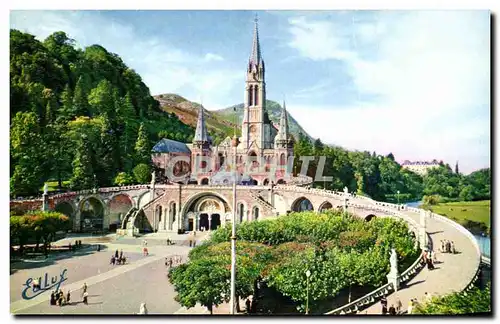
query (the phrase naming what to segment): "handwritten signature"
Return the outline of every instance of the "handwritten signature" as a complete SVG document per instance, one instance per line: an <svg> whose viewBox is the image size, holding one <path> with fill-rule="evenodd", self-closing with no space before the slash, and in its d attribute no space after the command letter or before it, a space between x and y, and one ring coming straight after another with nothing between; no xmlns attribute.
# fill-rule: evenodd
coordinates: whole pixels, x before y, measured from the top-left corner
<svg viewBox="0 0 500 324"><path fill-rule="evenodd" d="M42 285L42 277L38 278L38 287L35 286L33 278L29 278L23 286L25 287L22 292L22 298L26 300L32 299L48 290L53 290L51 289L59 290L62 283L68 279L66 276L67 269L64 269L59 276L52 276L49 283L49 278L48 273L45 273L44 279L44 283Z"/></svg>

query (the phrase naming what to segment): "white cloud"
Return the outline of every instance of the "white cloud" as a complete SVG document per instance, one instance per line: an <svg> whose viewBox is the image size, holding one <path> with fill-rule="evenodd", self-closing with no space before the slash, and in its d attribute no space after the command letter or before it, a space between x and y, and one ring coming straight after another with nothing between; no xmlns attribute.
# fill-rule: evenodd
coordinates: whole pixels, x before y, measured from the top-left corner
<svg viewBox="0 0 500 324"><path fill-rule="evenodd" d="M378 21L351 26L343 26L330 21L314 21L303 18L289 19L291 38L289 45L299 51L302 56L315 61L340 60L345 63L359 94L377 94L377 102L355 102L345 107L294 107L292 101L289 108L311 135L321 137L324 141L359 149L375 150L381 153L393 152L398 159L442 159L450 163L460 159L463 171L489 165L489 117L490 79L489 17L487 12L411 12L398 15L380 15ZM311 110L321 114L322 118L311 118Z"/></svg>
<svg viewBox="0 0 500 324"><path fill-rule="evenodd" d="M209 53L207 53L204 58L204 59L206 62L215 61L223 61L224 59L223 57L217 54Z"/></svg>
<svg viewBox="0 0 500 324"><path fill-rule="evenodd" d="M56 31L65 31L70 37L75 39L80 48L94 44L100 44L109 51L118 54L130 68L134 69L140 75L152 94L157 94L169 92L176 93L182 89L181 95L197 100L203 96L205 106L209 109L221 108L234 103L227 101L228 95L241 77L241 73L224 67L218 67L212 71L206 69L203 64L223 60L222 56L212 53L208 53L204 56L198 56L170 43L167 39L161 39L154 35L149 36L139 35L133 26L122 22L112 21L103 17L97 12L73 11L12 11L11 16L11 27L30 33L42 40Z"/></svg>

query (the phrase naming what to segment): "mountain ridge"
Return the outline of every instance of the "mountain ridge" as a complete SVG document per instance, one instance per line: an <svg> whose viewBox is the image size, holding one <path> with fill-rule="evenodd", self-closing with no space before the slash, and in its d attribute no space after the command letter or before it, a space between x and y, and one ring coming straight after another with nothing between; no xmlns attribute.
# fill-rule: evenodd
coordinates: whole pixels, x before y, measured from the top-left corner
<svg viewBox="0 0 500 324"><path fill-rule="evenodd" d="M204 108L207 127L212 136L216 144L228 136L232 136L235 128L237 135L241 135L241 123L243 116L244 106L243 102L223 109L213 110L208 110ZM196 127L198 115L199 103L193 102L179 95L170 93L154 95L153 97L160 102L161 109L170 113L174 113L183 122L191 126ZM278 126L282 111L282 107L278 102L271 100L266 100L266 109L270 119L274 125ZM314 140L293 117L288 111L288 120L290 132L297 140L300 132L310 139Z"/></svg>

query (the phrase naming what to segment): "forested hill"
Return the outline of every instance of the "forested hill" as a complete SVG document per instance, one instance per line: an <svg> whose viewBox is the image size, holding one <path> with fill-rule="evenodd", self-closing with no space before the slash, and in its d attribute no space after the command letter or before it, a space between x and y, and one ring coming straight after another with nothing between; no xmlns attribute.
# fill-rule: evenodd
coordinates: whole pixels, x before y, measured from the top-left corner
<svg viewBox="0 0 500 324"><path fill-rule="evenodd" d="M122 171L131 176L133 168L149 160L151 147L159 139L166 136L181 141L191 141L195 129L184 124L173 114L162 111L139 75L124 64L119 56L98 45L94 45L81 49L75 47L75 42L63 32L56 32L41 42L32 35L15 30L10 30L10 131L11 139L10 159L11 163L10 178L11 195L32 195L38 193L45 182L49 180L60 181L69 179L69 186L73 189L112 185L117 174ZM143 174L150 171L142 167Z"/></svg>

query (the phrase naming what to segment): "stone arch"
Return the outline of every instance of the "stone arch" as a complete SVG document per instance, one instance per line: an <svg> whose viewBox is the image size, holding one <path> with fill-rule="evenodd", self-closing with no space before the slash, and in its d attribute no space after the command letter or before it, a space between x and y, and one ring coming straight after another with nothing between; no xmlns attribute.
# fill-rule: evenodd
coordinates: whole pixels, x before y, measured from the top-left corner
<svg viewBox="0 0 500 324"><path fill-rule="evenodd" d="M214 229L210 220L210 216L214 216L214 226L225 225L221 222L225 222L225 215L228 213L232 213L232 207L229 203L228 199L219 193L211 191L205 191L194 194L187 198L181 210L180 215L186 215L193 213L193 225L194 230L198 230L204 225L207 229L211 228ZM183 226L188 229L190 226L188 217L183 217L184 221Z"/></svg>
<svg viewBox="0 0 500 324"><path fill-rule="evenodd" d="M106 219L105 218L107 213L106 209L106 205L100 197L94 195L87 197L83 198L78 205L78 210L80 214L80 222L79 226L80 230L85 232L102 231L104 228Z"/></svg>
<svg viewBox="0 0 500 324"><path fill-rule="evenodd" d="M68 201L62 201L57 204L54 209L55 211L63 214L71 218L74 216L75 211L76 207L75 206L72 202Z"/></svg>
<svg viewBox="0 0 500 324"><path fill-rule="evenodd" d="M254 206L252 209L252 220L255 221L259 219L260 215L260 208L258 206Z"/></svg>
<svg viewBox="0 0 500 324"><path fill-rule="evenodd" d="M148 190L139 195L137 199L137 208L140 209L146 204L150 202L151 198L151 191Z"/></svg>
<svg viewBox="0 0 500 324"><path fill-rule="evenodd" d="M134 227L140 232L138 233L145 233L152 232L153 228L145 214L143 210L142 209L137 212L137 214L134 218L133 223Z"/></svg>
<svg viewBox="0 0 500 324"><path fill-rule="evenodd" d="M119 193L112 196L108 202L108 207L109 211L108 215L109 223L108 221L109 230L112 231L116 230L120 225L128 211L134 206L132 198L128 195L123 193Z"/></svg>
<svg viewBox="0 0 500 324"><path fill-rule="evenodd" d="M269 185L269 180L270 179L266 178L262 181L262 183L264 186Z"/></svg>
<svg viewBox="0 0 500 324"><path fill-rule="evenodd" d="M207 185L209 184L209 180L206 176L204 179L203 177L200 181L200 185Z"/></svg>
<svg viewBox="0 0 500 324"><path fill-rule="evenodd" d="M295 212L310 211L314 210L314 208L310 200L305 197L300 197L293 202L291 206L291 210Z"/></svg>
<svg viewBox="0 0 500 324"><path fill-rule="evenodd" d="M253 185L258 185L258 181L256 179L252 178L251 177L250 184Z"/></svg>
<svg viewBox="0 0 500 324"><path fill-rule="evenodd" d="M153 224L153 229L156 231L160 230L159 229L160 224L162 224L162 222L163 206L159 204L155 206L155 217L153 217L155 224Z"/></svg>
<svg viewBox="0 0 500 324"><path fill-rule="evenodd" d="M326 201L322 203L319 208L318 211L321 212L328 210L333 208L333 205L328 201Z"/></svg>
<svg viewBox="0 0 500 324"><path fill-rule="evenodd" d="M259 88L258 85L255 85L254 92L254 104L255 106L259 104L259 96L258 92Z"/></svg>
<svg viewBox="0 0 500 324"><path fill-rule="evenodd" d="M372 220L373 219L377 218L377 216L373 214L371 214L367 215L364 219L367 223L368 222Z"/></svg>

